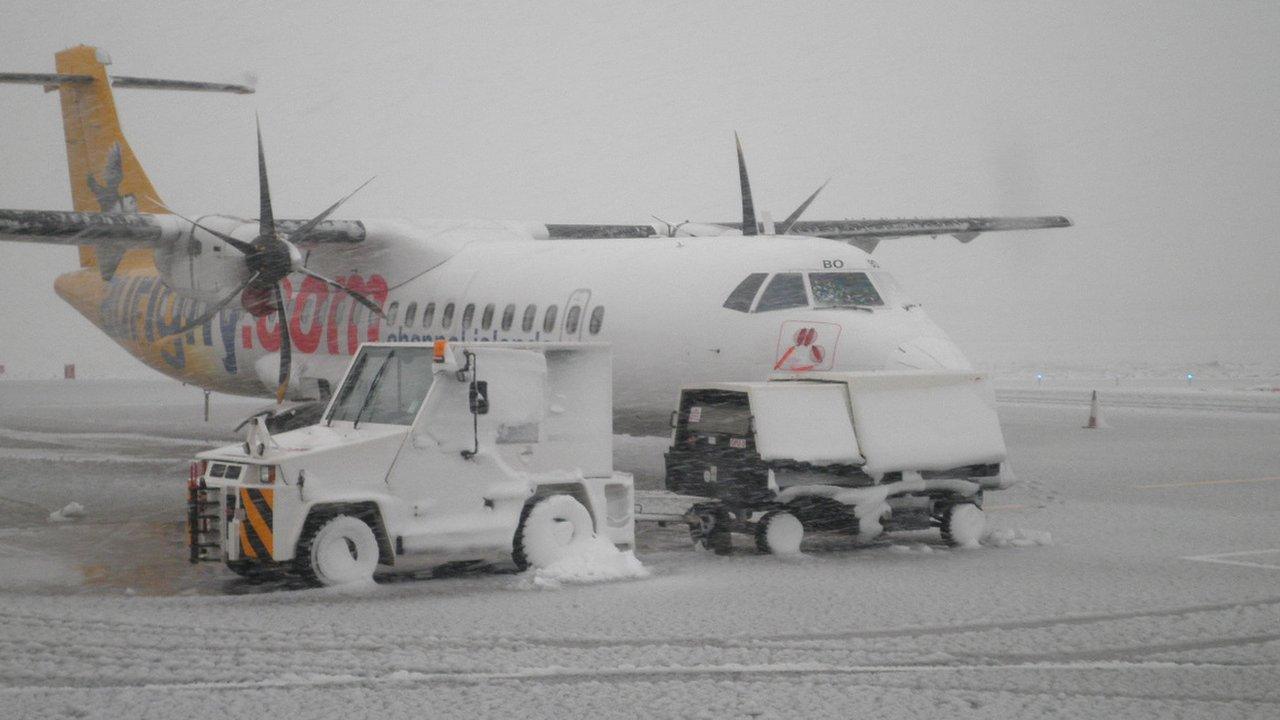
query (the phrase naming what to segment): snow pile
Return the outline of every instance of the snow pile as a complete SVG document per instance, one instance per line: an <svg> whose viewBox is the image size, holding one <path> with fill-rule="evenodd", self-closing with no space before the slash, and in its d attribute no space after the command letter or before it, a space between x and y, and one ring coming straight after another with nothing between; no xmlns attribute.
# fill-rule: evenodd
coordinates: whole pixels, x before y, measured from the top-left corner
<svg viewBox="0 0 1280 720"><path fill-rule="evenodd" d="M1048 546L1054 544L1050 532L1018 528L1016 529L1001 529L988 531L982 538L981 544L994 547L1021 547Z"/></svg>
<svg viewBox="0 0 1280 720"><path fill-rule="evenodd" d="M910 553L931 554L936 550L931 546L923 543L910 544L912 545L896 544L892 544L888 546L888 550L893 553L904 554Z"/></svg>
<svg viewBox="0 0 1280 720"><path fill-rule="evenodd" d="M82 518L85 514L85 510L83 506L76 502L70 502L61 509L50 513L48 518L50 522L67 522Z"/></svg>
<svg viewBox="0 0 1280 720"><path fill-rule="evenodd" d="M620 551L605 538L595 537L590 542L582 544L566 555L544 567L532 568L520 576L520 587L528 589L556 589L565 584L585 584L630 579L641 579L649 576L650 572L635 556L631 551Z"/></svg>

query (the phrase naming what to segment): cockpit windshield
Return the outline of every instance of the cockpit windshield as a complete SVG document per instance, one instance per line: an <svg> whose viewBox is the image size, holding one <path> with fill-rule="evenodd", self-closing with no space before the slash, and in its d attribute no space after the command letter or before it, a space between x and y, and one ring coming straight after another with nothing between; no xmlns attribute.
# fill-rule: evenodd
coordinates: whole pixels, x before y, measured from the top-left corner
<svg viewBox="0 0 1280 720"><path fill-rule="evenodd" d="M738 284L723 304L725 308L742 312L760 313L804 307L825 308L853 308L868 311L875 307L883 307L887 302L896 302L901 293L893 279L883 272L875 273L875 284L866 272L812 272L807 274L808 283L803 272L782 272L771 275L764 273L751 273Z"/></svg>
<svg viewBox="0 0 1280 720"><path fill-rule="evenodd" d="M361 352L352 370L339 390L327 422L348 421L358 424L362 422L407 425L412 424L433 380L431 347L367 347Z"/></svg>
<svg viewBox="0 0 1280 720"><path fill-rule="evenodd" d="M809 278L815 307L820 308L864 307L883 306L884 302L866 274L859 272L834 272L830 273L810 273Z"/></svg>
<svg viewBox="0 0 1280 720"><path fill-rule="evenodd" d="M806 306L809 304L802 277L800 273L779 273L774 275L765 289L754 311L758 313Z"/></svg>

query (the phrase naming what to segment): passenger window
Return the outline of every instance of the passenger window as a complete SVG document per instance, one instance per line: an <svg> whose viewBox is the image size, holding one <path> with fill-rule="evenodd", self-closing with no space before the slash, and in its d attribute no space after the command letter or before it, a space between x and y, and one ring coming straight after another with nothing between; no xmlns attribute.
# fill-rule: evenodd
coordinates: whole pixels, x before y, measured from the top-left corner
<svg viewBox="0 0 1280 720"><path fill-rule="evenodd" d="M403 324L407 326L412 326L416 320L417 314L417 303L413 302L407 306L404 317Z"/></svg>
<svg viewBox="0 0 1280 720"><path fill-rule="evenodd" d="M392 302L386 313L386 320L389 325L395 325L399 307L399 302Z"/></svg>
<svg viewBox="0 0 1280 720"><path fill-rule="evenodd" d="M481 326L482 330L487 330L491 328L495 311L495 305L493 303L486 305L482 315Z"/></svg>
<svg viewBox="0 0 1280 720"><path fill-rule="evenodd" d="M857 307L880 306L885 303L865 273L857 272L843 272L841 273L810 273L809 277L816 307Z"/></svg>
<svg viewBox="0 0 1280 720"><path fill-rule="evenodd" d="M465 331L471 327L474 318L475 306L474 304L468 304L464 309L461 321L461 329Z"/></svg>
<svg viewBox="0 0 1280 720"><path fill-rule="evenodd" d="M549 333L554 330L557 317L558 308L555 304L547 308L545 314L543 324L543 331Z"/></svg>
<svg viewBox="0 0 1280 720"><path fill-rule="evenodd" d="M446 305L443 311L441 321L441 327L444 329L448 329L451 325L451 324L455 310L455 304L451 302Z"/></svg>
<svg viewBox="0 0 1280 720"><path fill-rule="evenodd" d="M504 310L501 322L501 330L506 331L510 330L513 324L516 307L516 304L508 304L504 309Z"/></svg>
<svg viewBox="0 0 1280 720"><path fill-rule="evenodd" d="M604 305L597 305L593 310L590 317L588 329L591 335L595 335L599 333L601 329L604 313Z"/></svg>
<svg viewBox="0 0 1280 720"><path fill-rule="evenodd" d="M734 289L723 304L725 308L741 312L749 312L752 303L760 287L767 276L767 273L753 273L748 276Z"/></svg>
<svg viewBox="0 0 1280 720"><path fill-rule="evenodd" d="M581 311L581 306L575 305L570 308L566 316L565 330L567 334L572 335L577 333Z"/></svg>
<svg viewBox="0 0 1280 720"><path fill-rule="evenodd" d="M774 276L764 291L755 312L765 312L791 308L808 306L808 301L802 276L798 273L779 273Z"/></svg>
<svg viewBox="0 0 1280 720"><path fill-rule="evenodd" d="M425 306L423 313L423 327L426 328L430 327L434 317L436 304L434 302L430 302Z"/></svg>
<svg viewBox="0 0 1280 720"><path fill-rule="evenodd" d="M527 333L531 331L533 327L536 318L537 308L536 304L530 304L525 309L522 321L522 330Z"/></svg>

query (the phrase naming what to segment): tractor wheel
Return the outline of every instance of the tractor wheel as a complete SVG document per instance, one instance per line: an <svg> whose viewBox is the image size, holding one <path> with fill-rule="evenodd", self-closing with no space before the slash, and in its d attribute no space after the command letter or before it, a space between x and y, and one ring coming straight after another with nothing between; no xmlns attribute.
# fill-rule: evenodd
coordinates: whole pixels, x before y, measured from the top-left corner
<svg viewBox="0 0 1280 720"><path fill-rule="evenodd" d="M575 498L561 494L538 498L524 508L513 542L512 559L519 570L545 567L591 543L595 536L594 525L589 511Z"/></svg>
<svg viewBox="0 0 1280 720"><path fill-rule="evenodd" d="M343 585L371 581L379 560L379 545L374 532L367 523L360 519L349 515L339 515L314 522L309 520L297 548L295 566L300 575L310 581L327 586Z"/></svg>
<svg viewBox="0 0 1280 720"><path fill-rule="evenodd" d="M755 538L757 548L761 553L783 555L794 555L799 554L804 532L804 527L800 520L790 513L782 510L774 510L767 513L756 523Z"/></svg>
<svg viewBox="0 0 1280 720"><path fill-rule="evenodd" d="M944 511L941 521L941 535L943 540L952 547L977 547L986 529L986 521L984 511L973 503L959 503L949 507Z"/></svg>
<svg viewBox="0 0 1280 720"><path fill-rule="evenodd" d="M691 538L698 549L711 549L716 555L728 555L732 553L732 538L729 515L723 508L712 506L700 506L694 508L692 512L696 517L696 521L689 524Z"/></svg>

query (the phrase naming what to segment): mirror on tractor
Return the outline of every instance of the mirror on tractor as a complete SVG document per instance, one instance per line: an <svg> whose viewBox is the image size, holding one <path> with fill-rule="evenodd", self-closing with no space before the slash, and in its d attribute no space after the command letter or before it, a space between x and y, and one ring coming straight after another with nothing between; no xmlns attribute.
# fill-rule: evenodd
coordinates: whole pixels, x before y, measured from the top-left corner
<svg viewBox="0 0 1280 720"><path fill-rule="evenodd" d="M470 412L474 415L480 415L487 414L489 410L489 405L487 385L487 381L480 381L476 380L471 382L469 393L469 400Z"/></svg>

